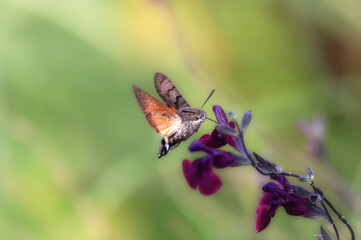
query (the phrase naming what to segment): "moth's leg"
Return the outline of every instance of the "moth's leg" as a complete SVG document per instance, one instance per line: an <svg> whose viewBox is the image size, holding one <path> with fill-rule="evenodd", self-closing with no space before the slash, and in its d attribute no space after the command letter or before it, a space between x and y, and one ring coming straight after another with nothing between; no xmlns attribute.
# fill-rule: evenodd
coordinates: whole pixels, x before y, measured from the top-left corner
<svg viewBox="0 0 361 240"><path fill-rule="evenodd" d="M170 147L168 138L165 138L163 139L165 143L166 152L168 152Z"/></svg>
<svg viewBox="0 0 361 240"><path fill-rule="evenodd" d="M170 146L169 148L168 138L163 138L160 145L158 156L158 158L160 158L165 155L166 155L169 150Z"/></svg>
<svg viewBox="0 0 361 240"><path fill-rule="evenodd" d="M173 149L177 147L181 142L178 142L170 144L170 149Z"/></svg>

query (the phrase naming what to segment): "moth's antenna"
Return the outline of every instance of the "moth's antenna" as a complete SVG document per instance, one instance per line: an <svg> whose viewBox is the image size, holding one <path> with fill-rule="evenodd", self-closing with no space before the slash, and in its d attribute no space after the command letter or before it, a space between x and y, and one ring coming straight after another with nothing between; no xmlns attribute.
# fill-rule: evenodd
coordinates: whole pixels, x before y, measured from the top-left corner
<svg viewBox="0 0 361 240"><path fill-rule="evenodd" d="M202 109L204 105L205 105L212 95L214 93L215 89L214 88L208 97L205 101L201 108L199 109Z"/></svg>
<svg viewBox="0 0 361 240"><path fill-rule="evenodd" d="M216 123L217 124L219 123L214 120L207 117L206 118L206 119Z"/></svg>
<svg viewBox="0 0 361 240"><path fill-rule="evenodd" d="M214 88L208 97L205 101L200 109L202 109L207 102L213 94L215 90ZM206 118L206 119L211 121L217 124L219 123L214 120L207 117Z"/></svg>

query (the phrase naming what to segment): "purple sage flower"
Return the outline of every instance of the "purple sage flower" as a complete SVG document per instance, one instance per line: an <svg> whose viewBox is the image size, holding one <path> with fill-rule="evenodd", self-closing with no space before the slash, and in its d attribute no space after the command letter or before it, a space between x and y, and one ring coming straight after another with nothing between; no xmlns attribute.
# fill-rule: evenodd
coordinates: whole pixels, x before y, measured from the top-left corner
<svg viewBox="0 0 361 240"><path fill-rule="evenodd" d="M212 159L208 154L206 157L197 159L192 162L190 160L186 159L182 161L184 175L190 187L195 190L198 188L201 193L205 195L211 195L218 191L222 187L222 182L218 175L213 172L212 165Z"/></svg>
<svg viewBox="0 0 361 240"><path fill-rule="evenodd" d="M207 146L213 148L219 148L227 144L227 143L233 147L235 147L235 141L234 136L231 136L225 135L219 132L215 129L212 133L210 136L210 134L206 134L202 136L199 140ZM225 113L222 108L218 105L214 105L213 108L215 115L219 124L224 124L229 126L233 128L234 130L235 126L235 125L233 121L229 122Z"/></svg>
<svg viewBox="0 0 361 240"><path fill-rule="evenodd" d="M266 228L277 211L280 206L284 207L286 211L289 215L296 216L301 216L309 218L320 216L325 216L324 210L312 203L308 199L301 196L295 194L292 187L285 177L280 175L276 175L271 177L279 183L270 182L263 186L264 194L259 203L259 207L257 210L257 221L256 228L258 232L259 232ZM282 190L281 185L283 188Z"/></svg>
<svg viewBox="0 0 361 240"><path fill-rule="evenodd" d="M218 149L214 149L207 146L200 141L196 140L190 145L189 149L191 152L198 151L202 151L207 154L205 157L197 159L192 162L187 159L183 160L183 172L186 179L190 187L194 190L198 188L201 193L205 195L210 195L215 193L222 187L222 182L218 175L213 172L213 167L220 168L224 168L230 166L234 161L232 156L226 152Z"/></svg>

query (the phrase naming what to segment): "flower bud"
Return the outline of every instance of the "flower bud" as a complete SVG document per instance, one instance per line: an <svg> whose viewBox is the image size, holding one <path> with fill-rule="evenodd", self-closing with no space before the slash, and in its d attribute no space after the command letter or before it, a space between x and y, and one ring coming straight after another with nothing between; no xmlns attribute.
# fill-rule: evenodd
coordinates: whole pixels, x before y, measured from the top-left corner
<svg viewBox="0 0 361 240"><path fill-rule="evenodd" d="M282 167L274 163L267 160L256 153L255 152L253 153L255 157L259 162L258 166L268 171L274 172L277 173L281 173L283 171Z"/></svg>
<svg viewBox="0 0 361 240"><path fill-rule="evenodd" d="M250 161L245 157L241 155L230 152L227 153L234 159L234 162L229 166L233 167L245 165L249 165L250 163Z"/></svg>
<svg viewBox="0 0 361 240"><path fill-rule="evenodd" d="M229 126L224 124L219 124L214 127L218 130L217 131L225 135L237 136L237 134L236 130Z"/></svg>
<svg viewBox="0 0 361 240"><path fill-rule="evenodd" d="M314 179L314 173L311 167L309 166L307 169L307 176L312 182Z"/></svg>
<svg viewBox="0 0 361 240"><path fill-rule="evenodd" d="M302 176L301 176L297 179L301 182L302 182L306 183L311 184L312 182L309 178Z"/></svg>
<svg viewBox="0 0 361 240"><path fill-rule="evenodd" d="M293 190L295 194L306 198L310 198L313 194L313 192L309 190L304 188L301 186L296 185L292 185ZM311 200L312 202L312 199Z"/></svg>
<svg viewBox="0 0 361 240"><path fill-rule="evenodd" d="M243 132L245 131L250 123L252 118L252 114L251 111L247 111L246 114L245 112L242 118L241 127L240 127Z"/></svg>
<svg viewBox="0 0 361 240"><path fill-rule="evenodd" d="M235 112L233 111L228 111L227 114L230 122L231 121L236 121L237 116Z"/></svg>
<svg viewBox="0 0 361 240"><path fill-rule="evenodd" d="M332 240L332 239L323 228L322 226L320 227L321 231L321 235L314 236L319 240Z"/></svg>

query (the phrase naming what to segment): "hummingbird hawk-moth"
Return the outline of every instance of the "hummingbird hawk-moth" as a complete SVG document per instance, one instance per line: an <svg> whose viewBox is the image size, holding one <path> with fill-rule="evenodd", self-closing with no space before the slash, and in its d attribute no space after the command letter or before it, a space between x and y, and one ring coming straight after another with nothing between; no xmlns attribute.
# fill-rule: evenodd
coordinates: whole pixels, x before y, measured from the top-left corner
<svg viewBox="0 0 361 240"><path fill-rule="evenodd" d="M154 128L162 138L158 154L158 158L160 158L168 153L169 150L177 147L181 142L186 140L197 131L206 118L206 114L203 110L191 107L182 96L169 78L161 73L155 73L154 80L155 87L158 93L168 105L163 104L148 93L141 89L133 85L133 90L137 100L144 114L146 119L152 128Z"/></svg>

